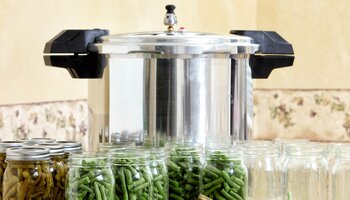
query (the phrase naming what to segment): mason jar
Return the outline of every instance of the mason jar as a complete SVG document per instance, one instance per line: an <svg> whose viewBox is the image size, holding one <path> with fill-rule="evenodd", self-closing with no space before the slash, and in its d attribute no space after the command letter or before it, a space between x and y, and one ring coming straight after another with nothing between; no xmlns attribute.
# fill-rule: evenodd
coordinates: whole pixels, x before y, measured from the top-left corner
<svg viewBox="0 0 350 200"><path fill-rule="evenodd" d="M169 200L187 199L185 200L197 199L200 193L200 184L202 175L203 161L203 145L196 143L177 143L169 146L169 157L167 162L169 179Z"/></svg>
<svg viewBox="0 0 350 200"><path fill-rule="evenodd" d="M280 152L280 147L272 142L266 143L247 142L243 144L244 150L244 163L247 168L248 172L248 186L247 199L252 200L284 200L284 194L282 185L283 183L283 168L281 162Z"/></svg>
<svg viewBox="0 0 350 200"><path fill-rule="evenodd" d="M347 145L343 145L338 147L336 151L336 154L334 162L331 168L332 185L331 194L332 194L330 199L335 200L348 200L350 196L350 188L349 190L350 182L350 146L349 144Z"/></svg>
<svg viewBox="0 0 350 200"><path fill-rule="evenodd" d="M45 148L33 147L24 147L20 148L15 148L7 149L6 153L6 157L7 165L4 176L3 185L3 200L24 199L35 199L50 200L55 197L51 197L53 183L52 176L50 171L49 162L49 150Z"/></svg>
<svg viewBox="0 0 350 200"><path fill-rule="evenodd" d="M168 172L166 164L167 158L167 153L165 148L154 148L150 150L150 169L153 177L152 184L154 189L153 192L153 200L168 200L169 187Z"/></svg>
<svg viewBox="0 0 350 200"><path fill-rule="evenodd" d="M247 191L247 170L243 162L243 157L242 148L236 145L234 146L226 146L222 146L208 147L206 151L206 161L203 170L203 178L201 186L202 191L201 195L209 198L215 200L230 199L234 199L245 200Z"/></svg>
<svg viewBox="0 0 350 200"><path fill-rule="evenodd" d="M281 154L281 161L282 165L284 165L286 160L287 154L287 150L288 146L292 146L305 145L309 143L310 141L307 139L299 139L297 138L293 139L291 138L287 139L277 138L273 140L275 144L279 145L280 146Z"/></svg>
<svg viewBox="0 0 350 200"><path fill-rule="evenodd" d="M64 153L63 160L66 165L67 165L71 154L74 153L82 153L83 151L82 147L82 143L81 142L66 140L60 140L55 142L63 146Z"/></svg>
<svg viewBox="0 0 350 200"><path fill-rule="evenodd" d="M100 152L106 152L115 151L124 150L130 147L126 145L122 145L114 143L100 143L99 142L97 151Z"/></svg>
<svg viewBox="0 0 350 200"><path fill-rule="evenodd" d="M126 200L124 199L141 200L145 199L149 200L153 200L153 193L154 189L152 184L153 178L150 165L151 165L149 156L149 152L145 151L137 151L129 149L125 149L127 150L109 152L112 160L114 176L116 185L116 198Z"/></svg>
<svg viewBox="0 0 350 200"><path fill-rule="evenodd" d="M18 141L4 141L0 142L0 200L2 200L2 191L3 187L2 182L3 184L3 178L4 174L7 164L5 161L6 157L6 151L8 148L21 147L23 143Z"/></svg>
<svg viewBox="0 0 350 200"><path fill-rule="evenodd" d="M112 169L112 165L107 155L92 153L85 153L81 154L72 154L70 158L68 163L69 167L67 176L66 195L66 200L87 199L95 199L99 200L104 199L115 199L115 184Z"/></svg>
<svg viewBox="0 0 350 200"><path fill-rule="evenodd" d="M285 182L284 187L286 192L287 198L295 200L310 200L308 199L327 200L328 198L328 164L325 157L325 152L324 147L312 143L308 143L310 144L288 146L287 150L287 154L285 166L284 179Z"/></svg>
<svg viewBox="0 0 350 200"><path fill-rule="evenodd" d="M53 143L57 140L50 138L31 138L28 140L24 140L23 143L26 144L30 144L28 145L33 144L48 143Z"/></svg>
<svg viewBox="0 0 350 200"><path fill-rule="evenodd" d="M55 200L64 200L65 198L65 187L66 183L67 167L65 163L64 162L64 153L63 146L59 144L55 143L43 143L38 145L38 147L47 148L50 150L50 162L49 160L50 171L52 175L53 183L52 198L53 196Z"/></svg>

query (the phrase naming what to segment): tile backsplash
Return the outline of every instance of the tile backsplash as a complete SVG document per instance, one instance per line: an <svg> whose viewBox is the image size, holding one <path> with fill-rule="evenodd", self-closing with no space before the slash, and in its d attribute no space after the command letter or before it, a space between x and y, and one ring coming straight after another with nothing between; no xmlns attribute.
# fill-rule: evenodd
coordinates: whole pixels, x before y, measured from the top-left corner
<svg viewBox="0 0 350 200"><path fill-rule="evenodd" d="M287 90L257 89L254 93L254 128L253 135L255 139L272 139L277 137L284 138L307 138L311 140L326 141L350 141L350 90ZM4 105L0 106L0 138L3 140L24 139L34 137L50 137L58 139L76 140L81 141L86 145L88 140L88 109L87 100L76 100L36 103L9 105Z"/></svg>
<svg viewBox="0 0 350 200"><path fill-rule="evenodd" d="M270 139L278 137L283 138L307 138L311 140L324 141L350 141L350 90L255 90L254 97L254 129L253 134L255 139Z"/></svg>
<svg viewBox="0 0 350 200"><path fill-rule="evenodd" d="M86 144L87 140L88 128L87 119L88 111L87 100L72 100L70 101L61 101L11 105L4 105L0 106L0 138L3 140L7 140L24 139L36 137L50 137L62 140L76 140L81 141Z"/></svg>

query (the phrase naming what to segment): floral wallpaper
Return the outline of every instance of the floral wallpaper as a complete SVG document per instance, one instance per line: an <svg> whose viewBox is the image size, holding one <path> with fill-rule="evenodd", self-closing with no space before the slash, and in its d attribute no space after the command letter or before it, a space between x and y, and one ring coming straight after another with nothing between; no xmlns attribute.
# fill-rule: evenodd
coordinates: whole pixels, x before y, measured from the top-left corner
<svg viewBox="0 0 350 200"><path fill-rule="evenodd" d="M87 100L72 100L70 101L63 101L39 103L8 105L4 105L0 106L0 138L3 140L9 140L24 139L36 137L47 137L54 138L58 140L74 140L81 141L86 144L87 140L88 128L87 119L88 111Z"/></svg>
<svg viewBox="0 0 350 200"><path fill-rule="evenodd" d="M285 138L307 138L311 140L326 141L350 141L350 90L255 90L254 95L254 138L259 139L270 139L278 137Z"/></svg>
<svg viewBox="0 0 350 200"><path fill-rule="evenodd" d="M287 90L259 89L254 91L254 122L253 135L254 139L293 138L307 138L311 140L324 141L350 141L350 90ZM9 105L0 105L0 138L3 140L24 139L34 137L49 137L61 140L75 140L82 141L85 147L87 147L88 135L88 109L87 100L72 100L70 101L64 101Z"/></svg>

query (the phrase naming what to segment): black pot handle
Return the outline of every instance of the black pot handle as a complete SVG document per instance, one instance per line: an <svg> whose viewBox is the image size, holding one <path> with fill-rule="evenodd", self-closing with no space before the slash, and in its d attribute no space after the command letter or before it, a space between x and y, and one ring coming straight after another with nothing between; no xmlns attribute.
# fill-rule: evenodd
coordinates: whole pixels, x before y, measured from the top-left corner
<svg viewBox="0 0 350 200"><path fill-rule="evenodd" d="M99 42L99 37L103 36L108 34L108 30L93 29L91 30L65 30L60 33L48 42L45 44L44 53L48 55L44 55L44 59L45 65L50 66L65 68L68 70L73 78L101 78L103 75L103 71L106 65L106 61L105 56L98 53L92 44ZM54 53L56 55L49 55Z"/></svg>
<svg viewBox="0 0 350 200"><path fill-rule="evenodd" d="M252 71L252 78L258 79L259 78L268 78L268 77L273 69L290 66L292 66L294 61L294 53L293 49L292 44L289 43L278 34L272 31L258 31L234 30L229 33L243 36L247 36L253 38L255 43L259 45L259 49L255 55L250 55L250 64Z"/></svg>

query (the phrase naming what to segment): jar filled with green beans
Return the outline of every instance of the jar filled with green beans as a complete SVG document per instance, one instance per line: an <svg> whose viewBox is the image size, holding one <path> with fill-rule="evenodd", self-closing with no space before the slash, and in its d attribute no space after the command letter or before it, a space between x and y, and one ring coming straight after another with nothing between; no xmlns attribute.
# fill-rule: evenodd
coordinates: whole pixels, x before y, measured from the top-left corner
<svg viewBox="0 0 350 200"><path fill-rule="evenodd" d="M169 145L169 157L167 163L168 168L169 184L169 200L187 200L198 199L200 192L200 184L202 175L203 159L203 148L201 144L191 143L180 143L176 144Z"/></svg>
<svg viewBox="0 0 350 200"><path fill-rule="evenodd" d="M124 150L130 147L126 145L122 145L115 143L100 143L99 142L97 151L100 152L106 152Z"/></svg>
<svg viewBox="0 0 350 200"><path fill-rule="evenodd" d="M167 153L165 148L155 148L150 150L150 169L153 177L152 184L154 189L153 192L153 200L168 200L169 184L167 167L166 165Z"/></svg>
<svg viewBox="0 0 350 200"><path fill-rule="evenodd" d="M243 162L242 157L242 149L236 145L235 147L227 146L222 147L218 146L219 147L209 147L206 151L206 161L205 165L203 169L203 179L201 187L202 189L201 195L209 198L215 200L246 200L247 184L247 170Z"/></svg>
<svg viewBox="0 0 350 200"><path fill-rule="evenodd" d="M63 146L59 144L55 143L43 143L38 145L38 147L47 148L50 150L50 159L49 163L51 175L52 175L53 183L52 195L51 196L56 200L64 200L65 198L65 188L67 171L67 167L65 163L64 162L64 153Z"/></svg>
<svg viewBox="0 0 350 200"><path fill-rule="evenodd" d="M116 186L116 199L125 200L153 200L153 194L154 188L152 183L153 178L150 165L151 165L149 154L147 151L139 151L139 152L134 149L125 149L127 150L117 151L111 152L110 154L113 164L113 170L115 178ZM163 195L164 191L157 191Z"/></svg>
<svg viewBox="0 0 350 200"><path fill-rule="evenodd" d="M49 162L49 150L45 148L31 147L24 147L20 148L15 148L7 149L6 153L6 157L7 165L4 175L3 186L3 200L24 199L33 199L50 200L55 198L51 196L53 187L53 183L52 176L50 171Z"/></svg>
<svg viewBox="0 0 350 200"><path fill-rule="evenodd" d="M86 199L90 200L91 199L96 200L115 199L115 183L112 170L112 165L107 155L103 154L87 153L82 154L72 154L69 160L68 165L69 167L67 176L66 195L66 199L69 200Z"/></svg>
<svg viewBox="0 0 350 200"><path fill-rule="evenodd" d="M0 143L0 200L2 200L2 191L3 185L2 187L4 173L6 168L7 164L5 161L6 157L6 151L8 148L21 147L23 143L18 141L3 141L1 142Z"/></svg>

